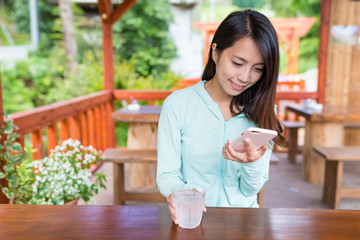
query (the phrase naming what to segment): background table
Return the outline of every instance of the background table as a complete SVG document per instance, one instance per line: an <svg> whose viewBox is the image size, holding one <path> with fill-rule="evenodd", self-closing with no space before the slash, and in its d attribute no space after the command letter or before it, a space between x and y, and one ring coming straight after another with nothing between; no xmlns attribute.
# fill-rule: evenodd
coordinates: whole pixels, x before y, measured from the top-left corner
<svg viewBox="0 0 360 240"><path fill-rule="evenodd" d="M316 111L299 104L292 104L286 107L287 110L295 113L300 116L304 117L306 121L305 128L305 137L303 153L302 172L303 179L312 183L319 184L323 184L324 180L325 164L323 159L312 151L312 146L321 146L334 147L343 145L344 125L344 121L360 121L360 107L344 106L324 106L324 109L320 111Z"/></svg>
<svg viewBox="0 0 360 240"><path fill-rule="evenodd" d="M140 110L130 110L126 108L120 109L111 114L113 121L124 122L128 122L129 124L127 140L127 148L132 149L157 149L157 131L159 118L161 110L161 106L140 106ZM139 190L156 188L155 176L156 170L156 164L145 164L143 163L139 164L135 163L125 165L126 172L129 172L129 176L126 176L126 184L128 188L131 187Z"/></svg>
<svg viewBox="0 0 360 240"><path fill-rule="evenodd" d="M0 239L124 239L261 239L283 239L287 240L306 239L344 239L348 240L360 238L360 211L340 210L287 209L252 209L230 208L208 208L199 227L189 230L173 225L166 205L162 206L137 206L133 205L115 206L47 206L25 205L0 205Z"/></svg>

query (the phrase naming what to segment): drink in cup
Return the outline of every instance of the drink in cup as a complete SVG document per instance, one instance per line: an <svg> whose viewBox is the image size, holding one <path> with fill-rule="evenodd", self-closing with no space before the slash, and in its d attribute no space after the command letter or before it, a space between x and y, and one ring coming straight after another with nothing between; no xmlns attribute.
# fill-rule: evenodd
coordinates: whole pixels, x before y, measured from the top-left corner
<svg viewBox="0 0 360 240"><path fill-rule="evenodd" d="M180 227L189 229L196 228L201 222L204 204L205 194L204 188L198 185L194 184L184 184L173 187L172 194L174 201L178 219L178 223Z"/></svg>

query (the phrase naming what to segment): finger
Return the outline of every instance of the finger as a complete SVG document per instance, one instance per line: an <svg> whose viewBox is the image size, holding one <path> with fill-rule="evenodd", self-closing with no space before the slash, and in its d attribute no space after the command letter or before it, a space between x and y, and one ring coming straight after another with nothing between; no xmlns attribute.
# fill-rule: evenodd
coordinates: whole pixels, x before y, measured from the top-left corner
<svg viewBox="0 0 360 240"><path fill-rule="evenodd" d="M170 204L172 208L176 208L175 207L174 201L171 193L168 198L169 200L169 206Z"/></svg>
<svg viewBox="0 0 360 240"><path fill-rule="evenodd" d="M266 144L262 146L259 150L264 153L265 153L266 149L267 151L268 145L269 144Z"/></svg>
<svg viewBox="0 0 360 240"><path fill-rule="evenodd" d="M230 157L227 151L225 145L222 149L222 153L225 159L229 159Z"/></svg>
<svg viewBox="0 0 360 240"><path fill-rule="evenodd" d="M246 149L246 156L249 162L254 162L256 161L263 156L267 148L268 144L263 145L262 147L256 150L250 139L246 139L245 141Z"/></svg>
<svg viewBox="0 0 360 240"><path fill-rule="evenodd" d="M231 145L230 140L228 140L226 146L227 146L226 149L225 149L230 158L228 159L240 162L243 162L243 158L242 156L243 154L234 150Z"/></svg>
<svg viewBox="0 0 360 240"><path fill-rule="evenodd" d="M228 143L225 143L225 144L222 151L224 158L229 160L241 162L241 160L236 158L233 155L232 157L229 151L230 143L226 142ZM237 153L235 154L239 154L241 153ZM234 149L233 151L235 151Z"/></svg>
<svg viewBox="0 0 360 240"><path fill-rule="evenodd" d="M257 155L260 157L262 157L265 153L268 147L268 146L266 143L265 145L261 147L261 148L257 150Z"/></svg>
<svg viewBox="0 0 360 240"><path fill-rule="evenodd" d="M178 223L176 210L174 202L172 195L171 193L169 196L169 200L168 207L172 220L174 223L175 224L177 225Z"/></svg>
<svg viewBox="0 0 360 240"><path fill-rule="evenodd" d="M171 217L175 224L177 222L177 218L176 209L171 207L169 204L168 207Z"/></svg>
<svg viewBox="0 0 360 240"><path fill-rule="evenodd" d="M224 148L223 153L224 158L230 160L235 160L230 154L226 148Z"/></svg>
<svg viewBox="0 0 360 240"><path fill-rule="evenodd" d="M206 212L207 210L205 206L203 208L203 212Z"/></svg>

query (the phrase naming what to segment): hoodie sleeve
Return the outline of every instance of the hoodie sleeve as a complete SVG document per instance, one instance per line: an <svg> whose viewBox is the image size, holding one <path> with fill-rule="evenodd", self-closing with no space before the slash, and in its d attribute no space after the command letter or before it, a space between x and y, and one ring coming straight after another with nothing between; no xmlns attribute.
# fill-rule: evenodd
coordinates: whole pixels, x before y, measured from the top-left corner
<svg viewBox="0 0 360 240"><path fill-rule="evenodd" d="M269 170L270 158L272 149L269 147L261 158L254 162L248 163L242 163L241 175L240 180L240 189L243 195L247 197L255 195L260 191L264 184L269 178Z"/></svg>
<svg viewBox="0 0 360 240"><path fill-rule="evenodd" d="M160 116L158 128L158 144L157 150L158 154L157 173L156 181L161 194L167 198L171 193L171 189L174 185L183 184L182 178L181 167L182 166L181 159L181 133L178 120L174 112L175 106L171 106L172 96L170 95L164 102Z"/></svg>
<svg viewBox="0 0 360 240"><path fill-rule="evenodd" d="M261 158L254 162L250 163L242 163L242 172L240 180L240 189L243 194L247 197L257 194L261 189L265 183L269 178L269 171L270 159L273 148L274 142L272 141L265 153ZM277 115L277 105L274 105L274 111Z"/></svg>

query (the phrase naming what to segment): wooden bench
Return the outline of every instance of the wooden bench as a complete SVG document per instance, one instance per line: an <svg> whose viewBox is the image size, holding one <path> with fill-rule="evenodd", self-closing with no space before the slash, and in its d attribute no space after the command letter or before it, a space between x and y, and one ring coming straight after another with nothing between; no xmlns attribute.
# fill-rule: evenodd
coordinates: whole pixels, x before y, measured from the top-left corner
<svg viewBox="0 0 360 240"><path fill-rule="evenodd" d="M291 163L295 164L296 162L296 155L298 152L298 130L305 127L305 122L303 121L282 121L282 124L285 130L287 129L289 132L289 138L287 139L288 147L288 159Z"/></svg>
<svg viewBox="0 0 360 240"><path fill-rule="evenodd" d="M125 203L125 201L131 200L134 201L147 201L166 202L167 200L164 196L157 192L129 192L125 191L125 178L124 163L152 163L156 164L157 158L157 150L149 149L150 150L129 149L119 147L121 148L110 148L106 149L102 155L102 161L107 162L113 162L114 182L114 205L121 205Z"/></svg>
<svg viewBox="0 0 360 240"><path fill-rule="evenodd" d="M287 139L288 147L288 161L294 164L296 163L296 154L300 151L301 151L298 147L298 130L305 127L305 122L303 121L282 121L282 126L283 124L284 129L288 129L289 133L289 139ZM347 129L359 129L360 127L360 122L345 122L344 124L344 128Z"/></svg>
<svg viewBox="0 0 360 240"><path fill-rule="evenodd" d="M102 156L102 162L113 162L114 182L114 205L121 205L125 203L125 201L131 200L134 201L148 201L167 202L166 198L159 193L139 192L129 192L125 191L125 180L124 163L156 163L157 159L157 150L149 150L129 149L119 147L121 148L110 148L106 149ZM270 159L270 165L279 164L279 158L272 152ZM263 189L261 189L258 194L258 203L260 207L262 206L263 196Z"/></svg>
<svg viewBox="0 0 360 240"><path fill-rule="evenodd" d="M353 146L331 147L322 147L314 146L313 150L325 158L325 179L323 187L323 198L322 200L332 208L335 209L339 207L340 200L344 197L351 198L360 198L360 189L351 189L342 187L343 163L349 161L360 161L360 146Z"/></svg>

